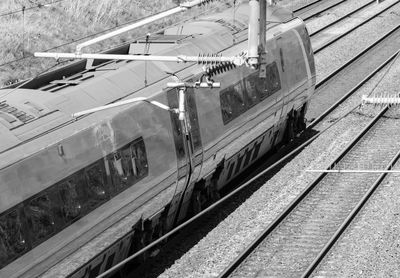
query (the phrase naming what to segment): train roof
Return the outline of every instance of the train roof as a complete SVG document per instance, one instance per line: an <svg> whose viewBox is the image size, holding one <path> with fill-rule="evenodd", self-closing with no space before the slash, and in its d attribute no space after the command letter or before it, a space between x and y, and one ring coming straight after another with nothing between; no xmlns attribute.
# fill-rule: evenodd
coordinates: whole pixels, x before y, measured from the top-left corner
<svg viewBox="0 0 400 278"><path fill-rule="evenodd" d="M143 71L145 62L115 61L83 60L43 75L28 82L19 88L8 88L0 90L0 130L2 137L0 141L0 154L14 147L65 126L74 123L71 114L76 112L111 103L125 98L136 97L140 91L194 64L180 64L161 62L147 62L147 71ZM247 38L248 10L248 3L244 3L236 10L234 20L231 10L216 14L202 17L195 21L166 29L162 34L156 34L147 41L150 54L178 55L191 55L199 53L217 53L235 44L238 37ZM105 52L116 54L143 54L147 43L144 39L139 39L131 43ZM292 18L292 14L278 7L268 7L267 19L275 25L280 22L284 22ZM55 142L72 133L67 131L59 138L51 138Z"/></svg>

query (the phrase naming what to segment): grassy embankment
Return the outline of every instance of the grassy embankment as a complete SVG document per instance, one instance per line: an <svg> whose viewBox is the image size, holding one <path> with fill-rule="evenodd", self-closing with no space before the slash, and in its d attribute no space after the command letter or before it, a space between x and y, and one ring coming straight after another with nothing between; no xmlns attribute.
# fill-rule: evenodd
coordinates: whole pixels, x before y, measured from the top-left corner
<svg viewBox="0 0 400 278"><path fill-rule="evenodd" d="M54 59L31 58L35 51L43 51L60 45L67 44L51 51L66 52L73 52L75 45L84 41L78 39L112 28L120 26L126 23L176 6L177 0L63 0L1 0L0 5L0 87L7 83L32 77L55 64ZM138 36L153 32L183 19L198 14L211 6L222 6L222 3L215 3L192 11L188 13L183 13L147 26L140 30L130 32L110 40L105 41L85 50L91 52L104 50ZM21 10L24 5L26 9L24 13L18 12L11 15L2 15L12 11ZM2 66L1 65L25 57L25 59ZM49 4L31 9L39 4L45 4Z"/></svg>

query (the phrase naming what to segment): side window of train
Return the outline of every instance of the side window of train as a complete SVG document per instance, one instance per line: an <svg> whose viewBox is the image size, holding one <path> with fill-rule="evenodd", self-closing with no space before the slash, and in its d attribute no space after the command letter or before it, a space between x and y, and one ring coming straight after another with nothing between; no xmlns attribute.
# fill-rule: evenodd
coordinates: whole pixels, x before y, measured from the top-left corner
<svg viewBox="0 0 400 278"><path fill-rule="evenodd" d="M220 92L220 100L223 120L224 124L226 124L241 114L246 110L244 94L244 91L242 87L241 82L239 82L232 86L230 86Z"/></svg>
<svg viewBox="0 0 400 278"><path fill-rule="evenodd" d="M37 245L39 244L50 236L55 232L55 222L53 212L53 205L51 200L47 192L43 194L28 201L25 206L25 210L27 215L29 229L31 234L32 245Z"/></svg>
<svg viewBox="0 0 400 278"><path fill-rule="evenodd" d="M276 62L270 63L272 64L267 65L266 71L265 88L262 92L261 98L263 99L268 97L270 96L281 89L281 85L280 80L278 68Z"/></svg>
<svg viewBox="0 0 400 278"><path fill-rule="evenodd" d="M86 210L90 211L104 202L108 199L108 194L106 186L106 179L105 174L104 163L100 163L103 161L98 161L92 165L88 167L84 170L84 183L83 185L86 192L86 199L85 203L86 207Z"/></svg>
<svg viewBox="0 0 400 278"><path fill-rule="evenodd" d="M24 231L22 220L23 218L19 209L16 209L0 217L0 269L4 266L10 261L14 259L24 253L28 248L26 238Z"/></svg>
<svg viewBox="0 0 400 278"><path fill-rule="evenodd" d="M75 175L60 184L58 190L60 197L61 203L59 204L60 212L66 223L70 223L76 220L81 216L82 210L83 192L83 188L80 187L76 180Z"/></svg>
<svg viewBox="0 0 400 278"><path fill-rule="evenodd" d="M257 74L253 74L248 76L244 79L245 91L246 93L248 106L251 107L255 105L260 102L259 101L258 90L262 90L262 84L258 84L262 81L257 78Z"/></svg>
<svg viewBox="0 0 400 278"><path fill-rule="evenodd" d="M141 138L129 144L112 154L107 157L108 163L110 169L110 173L115 193L118 193L133 185L139 180L148 175L148 165L145 145L143 139Z"/></svg>

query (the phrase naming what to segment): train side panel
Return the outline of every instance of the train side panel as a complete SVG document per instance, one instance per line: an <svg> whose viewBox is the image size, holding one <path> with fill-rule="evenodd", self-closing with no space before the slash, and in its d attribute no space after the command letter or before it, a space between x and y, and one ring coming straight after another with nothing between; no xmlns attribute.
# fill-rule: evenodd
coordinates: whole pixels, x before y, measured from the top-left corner
<svg viewBox="0 0 400 278"><path fill-rule="evenodd" d="M165 208L171 201L175 193L177 164L170 122L167 117L169 112L156 109L144 103L130 109L113 118L106 120L55 145L47 148L38 155L29 158L2 170L15 177L18 173L29 172L18 176L20 186L18 194L27 196L23 202L10 208L0 216L0 227L18 234L15 238L22 238L7 246L0 246L0 254L7 254L6 249L11 247L16 252L8 252L14 256L27 251L34 246L36 247L0 271L2 276L16 277L25 273L29 276L43 268L42 261L47 267L60 260L97 234L107 229L116 231L116 223L129 215L129 220L125 222L114 235L107 240L115 241L114 236L128 231L140 218L148 218ZM92 249L85 258L81 252L77 261L87 261L98 250ZM36 175L28 175L32 169L23 165L35 165ZM86 152L80 153L76 146L83 146ZM68 174L66 164L75 165ZM42 164L51 165L51 171L46 167L41 168ZM2 264L11 259L2 256ZM33 189L40 193L31 195ZM69 178L59 179L60 175ZM2 189L9 183L3 183ZM1 238L8 237L3 233Z"/></svg>

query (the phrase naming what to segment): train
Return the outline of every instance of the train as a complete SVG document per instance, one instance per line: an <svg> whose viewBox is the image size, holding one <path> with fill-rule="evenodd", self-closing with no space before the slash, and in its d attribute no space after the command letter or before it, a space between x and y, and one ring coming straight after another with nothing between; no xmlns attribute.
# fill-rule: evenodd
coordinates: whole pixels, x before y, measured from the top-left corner
<svg viewBox="0 0 400 278"><path fill-rule="evenodd" d="M204 74L203 66L194 63L171 63L159 61L135 61L84 59L42 75L18 86L13 86L0 90L0 277L95 277L164 234L217 199L220 191L231 181L261 157L282 143L290 141L294 135L305 128L305 114L315 88L316 77L313 52L305 23L280 7L270 5L267 10L266 77L260 77L260 69L243 66L214 66L208 70L213 79L221 82L221 88L186 88L186 112L189 130L183 130L177 114L150 104L151 100L173 107L178 107L178 90L165 85L175 77L186 82L197 82ZM249 13L249 3L245 2L235 8L235 18L232 8L171 27L159 33L135 40L104 52L109 54L168 55L203 53L216 53L227 56L239 53L247 48ZM74 118L73 113L99 106L140 97L147 100ZM125 269L115 274L123 276Z"/></svg>

